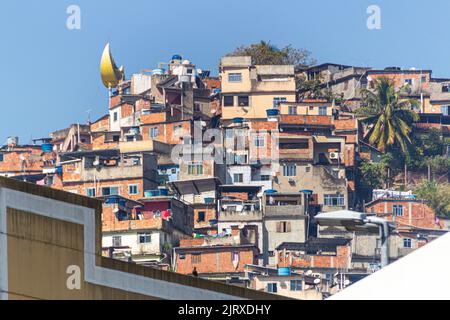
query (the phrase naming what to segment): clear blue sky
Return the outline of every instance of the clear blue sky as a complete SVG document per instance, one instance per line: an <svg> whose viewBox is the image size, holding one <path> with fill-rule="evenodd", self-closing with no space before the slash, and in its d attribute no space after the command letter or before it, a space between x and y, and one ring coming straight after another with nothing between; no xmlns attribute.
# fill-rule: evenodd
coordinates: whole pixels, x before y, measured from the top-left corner
<svg viewBox="0 0 450 320"><path fill-rule="evenodd" d="M1 107L0 126L0 145L10 136L19 136L24 144L31 138L46 137L51 131L63 128L72 123L87 122L87 109L92 109L93 120L107 113L107 92L101 84L99 76L99 58L106 42L111 42L113 53L118 64L124 64L128 75L146 68L154 68L158 62L169 60L173 53L179 53L193 61L199 67L217 72L218 59L238 45L267 40L278 46L289 44L310 50L318 61L378 67L395 66L433 69L435 77L450 77L450 41L448 19L450 4L448 0L413 1L399 0L316 0L312 1L294 0L132 0L125 1L108 0L50 0L40 1L6 0L0 2L0 38L2 43L0 54L2 76L0 80ZM369 31L366 26L366 9L371 3L381 7L382 29ZM66 27L66 9L71 3L81 7L81 30L70 31Z"/></svg>

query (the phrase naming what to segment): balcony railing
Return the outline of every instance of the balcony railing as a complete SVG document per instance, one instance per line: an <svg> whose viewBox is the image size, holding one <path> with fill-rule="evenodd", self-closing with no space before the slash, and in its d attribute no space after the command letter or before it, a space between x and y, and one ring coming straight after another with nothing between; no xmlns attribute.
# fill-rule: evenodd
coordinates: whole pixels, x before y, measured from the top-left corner
<svg viewBox="0 0 450 320"><path fill-rule="evenodd" d="M218 217L219 222L232 221L255 221L262 220L262 212L260 211L220 211Z"/></svg>

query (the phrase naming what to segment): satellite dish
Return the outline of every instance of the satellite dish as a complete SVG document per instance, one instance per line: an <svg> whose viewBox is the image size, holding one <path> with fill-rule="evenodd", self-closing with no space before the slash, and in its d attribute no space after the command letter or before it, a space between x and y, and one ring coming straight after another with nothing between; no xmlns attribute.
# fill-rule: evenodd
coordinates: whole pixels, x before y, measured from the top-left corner
<svg viewBox="0 0 450 320"><path fill-rule="evenodd" d="M311 270L309 270L305 273L307 276L311 276L313 273L313 271Z"/></svg>
<svg viewBox="0 0 450 320"><path fill-rule="evenodd" d="M348 279L344 281L344 285L347 286L351 284L350 279L349 281Z"/></svg>
<svg viewBox="0 0 450 320"><path fill-rule="evenodd" d="M314 280L314 284L317 285L321 283L321 279L317 278Z"/></svg>
<svg viewBox="0 0 450 320"><path fill-rule="evenodd" d="M99 160L95 160L93 163L94 166L99 166L100 164Z"/></svg>

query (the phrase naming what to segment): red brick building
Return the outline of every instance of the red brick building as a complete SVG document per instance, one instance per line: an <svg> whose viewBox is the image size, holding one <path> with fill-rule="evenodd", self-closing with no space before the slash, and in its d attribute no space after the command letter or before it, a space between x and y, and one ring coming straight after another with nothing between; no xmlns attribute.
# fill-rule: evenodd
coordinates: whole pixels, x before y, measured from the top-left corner
<svg viewBox="0 0 450 320"><path fill-rule="evenodd" d="M398 228L412 228L435 229L439 229L441 228L437 222L434 210L429 207L424 200L414 199L388 198L380 198L371 202L366 205L366 212L385 218L396 223Z"/></svg>
<svg viewBox="0 0 450 320"><path fill-rule="evenodd" d="M276 255L278 259L278 267L320 268L324 268L347 269L351 267L351 247L350 245L351 239L337 238L313 238L304 243L284 243L277 247L276 251Z"/></svg>
<svg viewBox="0 0 450 320"><path fill-rule="evenodd" d="M192 274L195 267L199 275L215 274L219 273L224 274L243 273L247 264L257 264L258 249L253 245L225 245L223 246L199 246L181 247L175 249L175 272L183 274Z"/></svg>

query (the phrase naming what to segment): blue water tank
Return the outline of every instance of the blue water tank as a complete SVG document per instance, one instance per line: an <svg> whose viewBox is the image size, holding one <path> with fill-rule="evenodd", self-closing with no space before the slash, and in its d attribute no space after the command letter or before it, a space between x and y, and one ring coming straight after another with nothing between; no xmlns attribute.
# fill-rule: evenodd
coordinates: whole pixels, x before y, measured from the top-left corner
<svg viewBox="0 0 450 320"><path fill-rule="evenodd" d="M159 195L159 191L157 190L149 190L144 192L144 196L147 198L154 197Z"/></svg>
<svg viewBox="0 0 450 320"><path fill-rule="evenodd" d="M278 275L281 276L289 276L291 275L291 271L290 267L282 267L284 268L279 268L278 271Z"/></svg>
<svg viewBox="0 0 450 320"><path fill-rule="evenodd" d="M169 190L167 189L159 189L159 194L162 196L168 196L169 194Z"/></svg>
<svg viewBox="0 0 450 320"><path fill-rule="evenodd" d="M242 117L237 117L233 119L233 123L238 124L242 124L244 120Z"/></svg>
<svg viewBox="0 0 450 320"><path fill-rule="evenodd" d="M267 116L270 117L278 116L279 114L279 110L277 109L268 109L267 112Z"/></svg>
<svg viewBox="0 0 450 320"><path fill-rule="evenodd" d="M53 144L47 143L43 144L42 144L41 148L44 153L51 153L53 150Z"/></svg>
<svg viewBox="0 0 450 320"><path fill-rule="evenodd" d="M264 192L267 194L273 194L277 193L277 190L271 189L267 190Z"/></svg>
<svg viewBox="0 0 450 320"><path fill-rule="evenodd" d="M153 75L161 75L165 74L165 70L160 68L156 69L155 68L152 72Z"/></svg>
<svg viewBox="0 0 450 320"><path fill-rule="evenodd" d="M63 172L62 166L56 166L55 169L56 174L62 174Z"/></svg>
<svg viewBox="0 0 450 320"><path fill-rule="evenodd" d="M172 60L180 60L181 61L182 60L182 56L177 54L176 54L172 56Z"/></svg>

